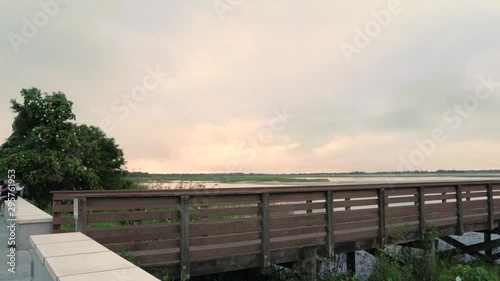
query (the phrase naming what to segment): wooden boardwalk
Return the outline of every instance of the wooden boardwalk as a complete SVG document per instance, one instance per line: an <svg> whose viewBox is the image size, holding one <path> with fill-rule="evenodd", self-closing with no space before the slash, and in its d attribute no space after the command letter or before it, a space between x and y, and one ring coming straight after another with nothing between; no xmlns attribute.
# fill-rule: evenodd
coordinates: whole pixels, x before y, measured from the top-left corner
<svg viewBox="0 0 500 281"><path fill-rule="evenodd" d="M301 260L304 256L304 250L314 248L323 256L330 257L336 254L375 248L393 242L403 243L420 239L428 228L437 227L441 236L474 231L495 232L500 225L500 181L472 181L468 182L448 182L281 187L145 191L62 191L53 193L54 232L81 231L117 253L124 247L133 253L142 266L166 266L176 276L193 276L280 264ZM75 224L74 209L79 215ZM73 205L73 199L77 199L77 205Z"/></svg>

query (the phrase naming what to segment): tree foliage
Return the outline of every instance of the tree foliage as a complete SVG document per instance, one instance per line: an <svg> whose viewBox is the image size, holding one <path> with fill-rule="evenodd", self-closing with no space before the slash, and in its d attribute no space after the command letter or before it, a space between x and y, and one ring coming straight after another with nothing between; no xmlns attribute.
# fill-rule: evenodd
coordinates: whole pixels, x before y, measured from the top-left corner
<svg viewBox="0 0 500 281"><path fill-rule="evenodd" d="M36 201L42 206L46 206L51 200L50 190L57 190L120 189L130 187L132 182L125 180L126 173L124 169L125 161L123 153L115 142L113 138L108 138L102 130L93 126L75 124L76 117L72 111L72 102L67 99L64 93L58 92L50 94L42 93L38 88L22 89L23 104L11 99L11 107L16 116L12 125L12 134L0 147L0 173L7 176L7 170L15 170L16 178L25 188L25 196Z"/></svg>

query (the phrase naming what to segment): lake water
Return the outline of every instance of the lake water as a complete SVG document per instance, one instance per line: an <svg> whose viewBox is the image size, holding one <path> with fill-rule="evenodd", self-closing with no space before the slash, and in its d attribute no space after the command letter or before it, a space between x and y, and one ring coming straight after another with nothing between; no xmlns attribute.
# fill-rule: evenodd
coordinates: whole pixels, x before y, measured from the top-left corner
<svg viewBox="0 0 500 281"><path fill-rule="evenodd" d="M175 188L180 185L184 188L195 188L203 186L205 188L237 188L260 187L285 186L323 185L342 184L362 184L385 183L421 182L434 182L469 181L496 180L500 180L500 176L483 177L459 176L400 176L389 175L385 176L378 176L372 177L368 176L354 177L301 177L301 179L307 179L311 180L318 179L328 179L329 182L321 181L316 182L312 181L308 182L268 182L248 182L222 183L206 181L195 181L187 182L173 181L169 182L161 181L152 181L145 183L143 183L151 189L162 189Z"/></svg>

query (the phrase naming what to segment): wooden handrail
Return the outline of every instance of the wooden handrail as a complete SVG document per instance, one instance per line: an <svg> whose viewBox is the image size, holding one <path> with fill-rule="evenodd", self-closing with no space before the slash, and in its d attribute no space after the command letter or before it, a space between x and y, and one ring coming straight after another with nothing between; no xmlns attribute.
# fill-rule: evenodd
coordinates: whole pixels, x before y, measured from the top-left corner
<svg viewBox="0 0 500 281"><path fill-rule="evenodd" d="M54 206L54 229L59 230L61 225L71 225L72 198L78 199L78 220L74 222L75 228L115 251L123 244L138 255L141 262L151 265L161 264L174 266L178 275L183 277L219 272L228 268L239 269L253 267L266 267L273 263L282 263L292 261L303 254L302 250L313 247L319 247L325 250L324 255L331 257L338 253L384 245L392 236L394 228L406 227L408 239L421 239L433 222L443 234L461 234L465 231L488 230L500 226L500 221L495 216L499 211L500 181L457 181L452 182L391 184L391 185L370 184L351 186L293 186L243 189L139 191L53 192L58 204ZM126 223L112 226L101 226L101 222L121 222Z"/></svg>

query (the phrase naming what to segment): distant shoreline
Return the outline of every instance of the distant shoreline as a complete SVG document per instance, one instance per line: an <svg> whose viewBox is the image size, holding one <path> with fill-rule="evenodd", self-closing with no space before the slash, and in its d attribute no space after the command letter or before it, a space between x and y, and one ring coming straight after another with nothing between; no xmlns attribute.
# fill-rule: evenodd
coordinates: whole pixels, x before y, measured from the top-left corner
<svg viewBox="0 0 500 281"><path fill-rule="evenodd" d="M290 182L300 183L315 182L329 182L329 178L379 178L391 176L404 177L417 177L421 178L430 177L459 177L464 178L500 177L500 170L462 171L444 170L429 172L425 171L419 172L375 172L371 173L363 172L337 173L301 173L279 174L247 173L236 173L226 174L222 173L190 174L151 174L143 172L129 172L127 177L137 182L154 181L162 182L179 181L194 181L211 182L226 183L249 182L281 182L285 183Z"/></svg>

